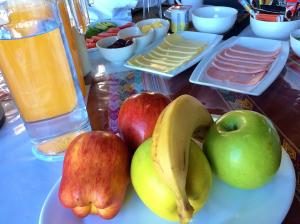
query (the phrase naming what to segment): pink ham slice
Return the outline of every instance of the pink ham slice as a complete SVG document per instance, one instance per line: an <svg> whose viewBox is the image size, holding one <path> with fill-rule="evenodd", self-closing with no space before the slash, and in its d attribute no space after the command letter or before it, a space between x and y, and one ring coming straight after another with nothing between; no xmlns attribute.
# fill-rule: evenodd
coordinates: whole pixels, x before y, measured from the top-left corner
<svg viewBox="0 0 300 224"><path fill-rule="evenodd" d="M212 78L224 81L229 81L229 82L241 84L246 85L254 85L258 83L264 76L266 72L261 72L252 74L239 72L233 72L223 71L216 68L212 66L210 66L207 70L206 72L208 76L212 77Z"/></svg>
<svg viewBox="0 0 300 224"><path fill-rule="evenodd" d="M238 72L247 73L256 73L269 70L267 65L247 65L240 63L224 61L217 58L216 57L212 63L212 66L224 71Z"/></svg>
<svg viewBox="0 0 300 224"><path fill-rule="evenodd" d="M260 57L251 55L247 55L243 53L233 51L229 48L228 48L224 50L224 55L229 58L240 59L245 61L260 62L265 62L269 63L273 62L274 59L270 57L269 58L265 57Z"/></svg>
<svg viewBox="0 0 300 224"><path fill-rule="evenodd" d="M279 48L276 50L271 52L258 50L249 48L239 45L235 45L229 48L229 49L234 52L244 54L248 56L253 56L261 58L275 58L278 54L280 52L280 48Z"/></svg>
<svg viewBox="0 0 300 224"><path fill-rule="evenodd" d="M223 52L219 53L215 58L215 59L222 60L224 62L228 62L237 64L241 65L250 66L258 66L269 67L269 62L252 61L245 61L245 59L240 59L232 58L225 56L224 50Z"/></svg>

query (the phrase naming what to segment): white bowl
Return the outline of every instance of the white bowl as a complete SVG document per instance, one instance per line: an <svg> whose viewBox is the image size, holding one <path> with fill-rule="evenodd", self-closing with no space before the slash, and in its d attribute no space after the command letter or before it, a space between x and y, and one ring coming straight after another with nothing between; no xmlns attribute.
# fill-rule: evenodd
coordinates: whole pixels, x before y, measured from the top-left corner
<svg viewBox="0 0 300 224"><path fill-rule="evenodd" d="M130 45L125 47L119 48L106 48L109 46L119 39L117 36L111 36L113 37L109 37L99 40L96 44L96 45L100 52L103 57L108 61L114 63L118 63L116 64L122 63L126 61L133 55L135 48L135 43L133 39L133 44Z"/></svg>
<svg viewBox="0 0 300 224"><path fill-rule="evenodd" d="M290 37L290 44L293 51L299 58L300 56L300 29L298 29L291 32Z"/></svg>
<svg viewBox="0 0 300 224"><path fill-rule="evenodd" d="M273 22L257 20L251 17L250 20L250 26L255 35L265 38L283 40L288 40L291 32L295 30L300 27L300 20L289 21L281 22Z"/></svg>
<svg viewBox="0 0 300 224"><path fill-rule="evenodd" d="M239 12L235 9L230 7L214 6L206 6L208 7L203 7L196 9L192 11L192 22L194 26L197 31L202 32L218 34L222 34L228 31L234 24L237 18L237 13Z"/></svg>
<svg viewBox="0 0 300 224"><path fill-rule="evenodd" d="M135 50L136 54L140 52L153 41L154 35L154 30L152 29L147 33L146 34L142 32L139 28L135 26L136 27L131 27L123 29L118 32L118 37L122 39L125 39L129 37L134 37L133 39L136 45Z"/></svg>
<svg viewBox="0 0 300 224"><path fill-rule="evenodd" d="M170 22L168 20L158 18L154 18L150 19L146 19L139 22L135 24L141 29L142 26L152 24L156 22L160 22L163 26L158 28L154 28L154 41L157 40L162 39L168 32L170 26Z"/></svg>

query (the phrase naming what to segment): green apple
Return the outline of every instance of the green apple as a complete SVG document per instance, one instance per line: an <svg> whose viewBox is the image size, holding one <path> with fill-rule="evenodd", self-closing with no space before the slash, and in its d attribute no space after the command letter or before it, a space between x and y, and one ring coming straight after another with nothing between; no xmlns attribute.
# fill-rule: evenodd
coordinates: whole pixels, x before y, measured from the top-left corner
<svg viewBox="0 0 300 224"><path fill-rule="evenodd" d="M151 157L151 149L152 139L150 138L140 145L134 154L131 165L131 178L134 189L139 197L147 207L151 209L154 213L162 218L172 221L179 221L178 213L177 212L176 199L174 194L165 183L164 181L155 171ZM189 161L189 168L187 177L186 188L189 201L195 211L195 213L201 209L207 201L212 183L212 173L208 162L200 147L193 141L191 141Z"/></svg>
<svg viewBox="0 0 300 224"><path fill-rule="evenodd" d="M235 110L227 113L220 117L216 122L209 130L204 140L204 151L210 163L213 172L222 180L228 184L235 187L245 189L254 189L262 186L269 181L279 168L281 160L281 148L280 139L276 130L271 121L266 117L256 112L244 110Z"/></svg>

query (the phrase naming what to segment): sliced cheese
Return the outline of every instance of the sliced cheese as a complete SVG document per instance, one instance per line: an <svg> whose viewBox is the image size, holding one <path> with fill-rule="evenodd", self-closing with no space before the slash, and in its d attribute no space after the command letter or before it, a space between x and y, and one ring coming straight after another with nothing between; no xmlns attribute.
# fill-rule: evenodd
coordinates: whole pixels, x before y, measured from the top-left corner
<svg viewBox="0 0 300 224"><path fill-rule="evenodd" d="M146 62L142 57L138 57L134 58L127 62L131 65L141 67L148 68L163 72L168 72L172 70L172 68L170 68L170 67L158 64L148 64L147 60Z"/></svg>
<svg viewBox="0 0 300 224"><path fill-rule="evenodd" d="M171 71L175 69L180 66L194 57L200 52L204 50L207 46L207 44L203 42L199 41L187 40L176 34L174 34L165 38L163 42L158 46L147 54L135 57L128 61L129 64L135 66L139 67L148 68L166 73Z"/></svg>
<svg viewBox="0 0 300 224"><path fill-rule="evenodd" d="M173 55L166 55L158 54L154 52L151 52L146 55L149 56L155 59L157 59L167 61L171 63L174 62L180 62L184 61L184 62L189 60L189 58L175 57L170 57Z"/></svg>
<svg viewBox="0 0 300 224"><path fill-rule="evenodd" d="M173 52L168 51L164 51L158 48L155 49L150 52L158 55L163 56L164 56L172 58L181 58L188 59L192 58L193 54L186 54L181 52L177 52L171 51Z"/></svg>
<svg viewBox="0 0 300 224"><path fill-rule="evenodd" d="M164 45L165 44L169 47L173 48L174 47L178 47L182 48L183 51L188 50L193 50L197 51L201 50L201 51L205 49L207 46L207 44L201 42L197 43L189 43L189 41L184 41L184 40L182 41L173 43L171 42L167 39L165 39L164 41Z"/></svg>
<svg viewBox="0 0 300 224"><path fill-rule="evenodd" d="M174 35L170 35L165 38L165 40L169 42L171 44L176 44L185 45L187 47L192 47L199 46L199 47L203 46L207 46L207 43L202 41L193 40L182 38L184 37L177 35L179 34L172 34Z"/></svg>
<svg viewBox="0 0 300 224"><path fill-rule="evenodd" d="M153 63L160 64L172 67L181 66L179 65L183 64L183 61L173 61L157 58L150 55L143 55L144 59L148 61L149 63Z"/></svg>
<svg viewBox="0 0 300 224"><path fill-rule="evenodd" d="M175 68L183 63L181 62L176 62L178 63L173 62L172 64L169 62L157 59L154 59L146 55L144 56L142 55L138 57L139 60L145 62L146 66L148 64L152 65L150 64L156 64L164 66L171 68Z"/></svg>
<svg viewBox="0 0 300 224"><path fill-rule="evenodd" d="M168 51L175 51L179 52L184 53L194 54L197 50L197 48L195 49L185 48L178 45L177 46L175 45L170 45L165 42L161 43L158 47L164 49Z"/></svg>

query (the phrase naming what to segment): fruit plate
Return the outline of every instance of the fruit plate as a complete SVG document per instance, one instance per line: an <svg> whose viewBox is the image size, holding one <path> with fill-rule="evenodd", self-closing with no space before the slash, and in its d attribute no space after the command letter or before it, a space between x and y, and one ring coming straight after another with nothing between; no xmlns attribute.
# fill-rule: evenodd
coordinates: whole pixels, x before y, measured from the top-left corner
<svg viewBox="0 0 300 224"><path fill-rule="evenodd" d="M122 26L132 21L122 20L99 20L101 21L94 22L89 25L90 26L94 26L96 24L100 22L110 22L116 24L118 26ZM98 48L96 47L87 49L88 51L89 52L94 52L98 50Z"/></svg>
<svg viewBox="0 0 300 224"><path fill-rule="evenodd" d="M205 33L189 31L184 31L182 32L176 33L185 39L197 41L205 42L207 43L207 47L201 52L191 59L186 62L180 66L169 72L164 72L160 71L150 68L132 65L131 65L127 63L124 66L129 68L143 71L148 72L166 77L171 78L175 76L194 65L202 59L222 40L223 36L221 35ZM161 40L154 45L153 44L148 47L142 52L141 53L142 55L147 53L157 46L162 40Z"/></svg>
<svg viewBox="0 0 300 224"><path fill-rule="evenodd" d="M285 150L282 150L282 159L280 167L270 183L261 188L254 190L242 190L230 187L213 176L213 186L208 201L201 211L195 215L191 223L220 224L220 223L237 224L251 224L255 223L260 224L273 223L271 224L281 223L287 214L293 200L295 189L295 174L292 162ZM127 197L121 210L116 217L110 220L104 220L97 216L91 215L83 219L79 219L72 214L71 210L63 207L60 203L58 197L58 192L60 180L59 179L48 195L45 201L40 214L39 224L92 224L96 223L119 224L168 224L175 223L161 219L149 210L140 200L134 192L131 186L127 193Z"/></svg>
<svg viewBox="0 0 300 224"><path fill-rule="evenodd" d="M246 94L253 95L257 96L262 94L273 82L278 76L283 69L285 65L288 58L289 50L289 46L288 42L284 41L275 40L259 38L247 37L238 37L234 36L217 46L210 55L199 63L193 72L190 78L190 82L197 84L202 85L213 87ZM225 81L210 78L206 75L206 71L209 66L216 55L226 48L233 46L235 44L239 44L246 47L259 50L269 51L273 51L278 48L281 48L280 53L272 64L268 71L262 79L255 85L248 85L237 84Z"/></svg>

